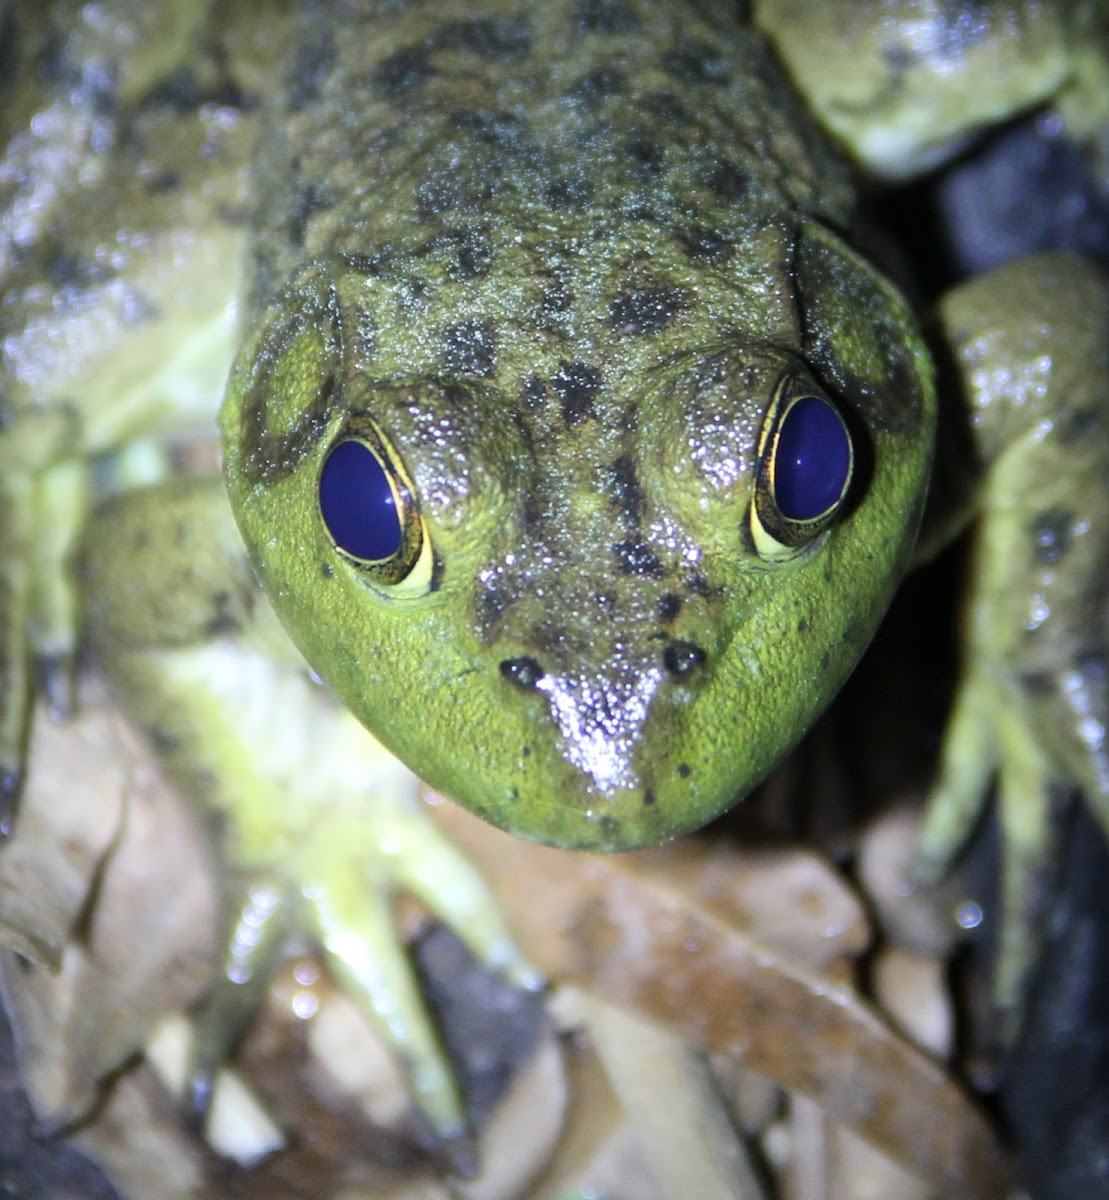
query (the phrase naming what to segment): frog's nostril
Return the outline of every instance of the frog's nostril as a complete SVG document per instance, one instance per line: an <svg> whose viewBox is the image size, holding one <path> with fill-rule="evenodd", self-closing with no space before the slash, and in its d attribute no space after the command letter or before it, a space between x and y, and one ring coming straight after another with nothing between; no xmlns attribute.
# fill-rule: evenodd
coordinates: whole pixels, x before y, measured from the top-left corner
<svg viewBox="0 0 1109 1200"><path fill-rule="evenodd" d="M500 664L500 671L503 678L520 688L527 690L534 689L544 675L543 667L531 656L523 656L515 658L502 660Z"/></svg>
<svg viewBox="0 0 1109 1200"><path fill-rule="evenodd" d="M677 640L667 645L663 655L664 666L670 675L676 677L686 677L706 662L707 655L701 647L692 642Z"/></svg>

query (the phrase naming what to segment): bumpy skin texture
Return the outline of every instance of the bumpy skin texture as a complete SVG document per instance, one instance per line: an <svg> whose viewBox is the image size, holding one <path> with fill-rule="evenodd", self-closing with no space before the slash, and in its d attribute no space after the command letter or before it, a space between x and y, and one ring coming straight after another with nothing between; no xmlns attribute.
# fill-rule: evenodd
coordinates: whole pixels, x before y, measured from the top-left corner
<svg viewBox="0 0 1109 1200"><path fill-rule="evenodd" d="M933 415L931 369L905 302L834 230L851 227L854 207L843 168L754 32L678 5L548 4L524 15L513 3L443 4L368 10L340 35L318 21L299 51L310 67L263 132L254 330L238 360L222 416L227 473L235 513L266 589L303 653L377 736L434 785L514 833L560 845L612 849L654 843L702 824L758 782L828 703L867 643L911 552L929 464ZM771 561L755 547L750 519L767 414L783 386L835 396L856 443L856 484L838 520L789 561ZM368 415L403 463L435 562L425 594L396 597L333 549L315 497L325 455ZM355 179L362 162L374 163L372 182Z"/></svg>

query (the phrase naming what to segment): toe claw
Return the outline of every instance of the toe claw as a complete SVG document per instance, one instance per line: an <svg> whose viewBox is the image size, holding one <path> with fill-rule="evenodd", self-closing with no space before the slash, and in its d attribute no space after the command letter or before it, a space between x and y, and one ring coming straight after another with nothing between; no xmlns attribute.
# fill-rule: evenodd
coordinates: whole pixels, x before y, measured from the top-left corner
<svg viewBox="0 0 1109 1200"><path fill-rule="evenodd" d="M13 835L18 802L23 782L23 774L18 768L2 768L0 772L0 843Z"/></svg>
<svg viewBox="0 0 1109 1200"><path fill-rule="evenodd" d="M51 718L56 721L63 722L71 717L76 708L74 659L71 652L39 655L37 662L37 672L41 694L45 697Z"/></svg>

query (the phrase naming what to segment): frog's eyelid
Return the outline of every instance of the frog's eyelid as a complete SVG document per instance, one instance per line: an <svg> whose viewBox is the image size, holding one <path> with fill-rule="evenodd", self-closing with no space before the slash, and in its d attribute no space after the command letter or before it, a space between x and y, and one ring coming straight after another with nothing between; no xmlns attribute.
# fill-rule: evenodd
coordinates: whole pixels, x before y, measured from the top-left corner
<svg viewBox="0 0 1109 1200"><path fill-rule="evenodd" d="M759 446L754 493L750 509L750 530L757 553L766 560L779 561L795 558L830 526L849 492L854 466L854 449L848 428L838 408L807 379L788 375L781 381L767 414Z"/></svg>

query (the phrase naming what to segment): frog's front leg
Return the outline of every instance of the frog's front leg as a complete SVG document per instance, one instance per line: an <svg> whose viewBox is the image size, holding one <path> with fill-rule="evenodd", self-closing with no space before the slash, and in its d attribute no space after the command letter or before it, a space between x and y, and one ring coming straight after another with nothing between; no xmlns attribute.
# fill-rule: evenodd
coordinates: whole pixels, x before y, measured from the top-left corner
<svg viewBox="0 0 1109 1200"><path fill-rule="evenodd" d="M1109 279L1093 265L1073 256L1047 255L1013 264L958 288L942 305L941 318L959 387L967 400L974 438L984 467L964 634L964 670L943 750L940 775L931 798L921 849L924 876L938 875L965 841L996 776L1004 848L1001 925L997 993L1014 1029L1026 975L1036 947L1029 933L1029 901L1041 894L1059 825L1057 806L1077 789L1083 793L1109 834L1109 532L1109 408L1103 399L1109 371Z"/></svg>
<svg viewBox="0 0 1109 1200"><path fill-rule="evenodd" d="M396 890L412 892L455 928L479 958L531 989L540 982L515 949L492 900L474 871L437 832L417 801L418 780L380 747L307 671L252 577L218 480L180 477L112 500L90 524L83 570L89 638L128 709L142 723L182 787L221 817L228 917L225 959L206 1007L198 1018L198 1044L188 1093L195 1116L203 1113L218 1066L258 1001L289 924L297 921L316 937L337 980L370 1017L408 1069L420 1110L443 1142L463 1137L465 1124L453 1081L428 1020L393 920L391 901Z"/></svg>

